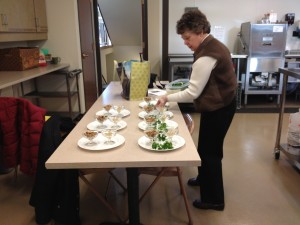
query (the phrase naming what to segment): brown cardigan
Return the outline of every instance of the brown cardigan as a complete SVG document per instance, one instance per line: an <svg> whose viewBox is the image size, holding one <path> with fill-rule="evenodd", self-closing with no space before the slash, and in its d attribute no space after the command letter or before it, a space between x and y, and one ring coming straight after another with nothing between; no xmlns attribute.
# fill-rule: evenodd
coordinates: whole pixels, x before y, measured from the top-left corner
<svg viewBox="0 0 300 225"><path fill-rule="evenodd" d="M202 42L198 48L194 53L194 57L195 61L199 58L204 56L208 56L213 58L217 60L215 68L211 72L209 79L203 91L198 98L195 99L194 102L195 109L199 112L214 111L224 107L231 103L235 96L237 85L237 80L236 75L234 71L230 53L227 47L222 43L210 35ZM198 75L201 76L201 74Z"/></svg>

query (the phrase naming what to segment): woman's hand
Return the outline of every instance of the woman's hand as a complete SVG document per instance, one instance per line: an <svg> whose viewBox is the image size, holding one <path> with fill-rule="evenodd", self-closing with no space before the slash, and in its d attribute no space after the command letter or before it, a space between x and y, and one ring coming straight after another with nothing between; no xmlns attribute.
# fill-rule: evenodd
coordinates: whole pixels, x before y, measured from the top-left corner
<svg viewBox="0 0 300 225"><path fill-rule="evenodd" d="M156 104L156 106L162 107L166 105L164 104L166 104L168 100L167 96L161 96L158 100Z"/></svg>

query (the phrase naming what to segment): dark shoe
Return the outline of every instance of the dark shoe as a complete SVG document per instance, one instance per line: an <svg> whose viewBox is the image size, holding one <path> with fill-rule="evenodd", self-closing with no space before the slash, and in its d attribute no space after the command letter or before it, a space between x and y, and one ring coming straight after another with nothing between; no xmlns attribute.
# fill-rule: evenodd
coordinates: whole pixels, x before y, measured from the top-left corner
<svg viewBox="0 0 300 225"><path fill-rule="evenodd" d="M193 206L199 209L206 209L204 210L211 209L221 211L223 211L225 206L224 204L218 204L206 203L200 201L200 200L196 200L193 202Z"/></svg>
<svg viewBox="0 0 300 225"><path fill-rule="evenodd" d="M196 178L190 178L187 183L189 186L200 186L200 179L199 181L198 177L194 177Z"/></svg>

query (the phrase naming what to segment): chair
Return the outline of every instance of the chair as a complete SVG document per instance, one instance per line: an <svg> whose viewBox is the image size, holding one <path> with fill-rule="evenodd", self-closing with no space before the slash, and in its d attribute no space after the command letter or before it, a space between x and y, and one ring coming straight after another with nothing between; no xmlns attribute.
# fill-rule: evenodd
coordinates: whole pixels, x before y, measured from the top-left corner
<svg viewBox="0 0 300 225"><path fill-rule="evenodd" d="M141 202L147 194L151 190L161 177L168 177L172 176L173 177L177 176L180 188L180 191L183 196L184 201L189 221L189 225L193 225L193 222L190 211L186 193L183 185L182 178L182 172L180 167L146 167L144 168L139 168L139 174L142 175L149 175L156 176L156 177L149 187L146 190L140 197L139 201ZM184 119L187 126L189 130L190 134L192 134L194 130L194 123L192 118L191 115L186 113L187 114L183 114Z"/></svg>
<svg viewBox="0 0 300 225"><path fill-rule="evenodd" d="M107 200L107 193L111 177L112 178L120 185L120 187L125 191L127 191L126 187L125 187L113 173L112 171L114 170L113 168L103 169L92 168L90 169L80 169L79 172L79 177L87 186L96 196L101 203L115 216L116 216L118 220L119 220L122 224L124 220L119 214ZM104 172L108 172L110 176L109 178L104 197L97 189L86 177L87 175L92 174L98 173L102 173Z"/></svg>

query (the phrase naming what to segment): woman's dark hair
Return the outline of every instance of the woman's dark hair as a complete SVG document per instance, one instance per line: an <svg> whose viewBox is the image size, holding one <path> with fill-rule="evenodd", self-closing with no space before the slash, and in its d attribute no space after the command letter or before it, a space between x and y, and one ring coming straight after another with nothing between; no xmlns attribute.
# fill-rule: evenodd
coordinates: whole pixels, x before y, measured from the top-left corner
<svg viewBox="0 0 300 225"><path fill-rule="evenodd" d="M187 31L190 31L196 34L205 33L209 34L210 32L210 24L206 17L206 15L201 12L201 11L197 9L193 9L183 14L180 20L178 21L177 22L176 31L177 29L177 34L182 34Z"/></svg>

